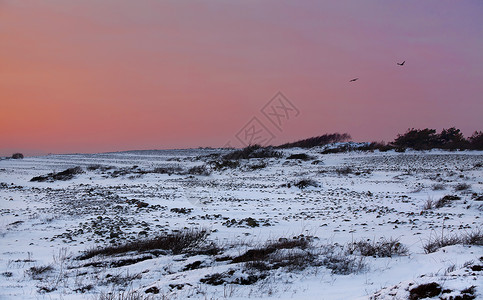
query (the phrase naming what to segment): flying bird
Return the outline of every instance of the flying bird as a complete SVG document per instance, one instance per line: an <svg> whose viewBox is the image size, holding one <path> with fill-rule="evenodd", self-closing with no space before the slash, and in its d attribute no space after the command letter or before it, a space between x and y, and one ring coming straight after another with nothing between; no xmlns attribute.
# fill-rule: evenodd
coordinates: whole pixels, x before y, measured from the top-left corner
<svg viewBox="0 0 483 300"><path fill-rule="evenodd" d="M403 63L397 63L397 65L402 66L405 64L405 61L401 62Z"/></svg>
<svg viewBox="0 0 483 300"><path fill-rule="evenodd" d="M359 79L360 78L355 78L353 79L352 79L348 82L353 82Z"/></svg>

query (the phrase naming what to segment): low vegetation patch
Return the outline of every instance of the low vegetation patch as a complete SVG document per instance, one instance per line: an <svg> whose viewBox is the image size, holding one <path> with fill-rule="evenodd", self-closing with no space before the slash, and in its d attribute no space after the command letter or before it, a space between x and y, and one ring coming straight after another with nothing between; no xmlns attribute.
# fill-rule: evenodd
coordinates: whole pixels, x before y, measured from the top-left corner
<svg viewBox="0 0 483 300"><path fill-rule="evenodd" d="M73 179L75 175L84 173L83 169L81 167L77 166L77 167L67 169L61 172L55 173L50 173L44 176L40 176L34 177L29 181L33 182L43 182L47 181L51 182L56 181L65 181Z"/></svg>
<svg viewBox="0 0 483 300"><path fill-rule="evenodd" d="M98 295L95 299L96 300L154 300L155 298L151 295L142 294L142 293L135 291L126 291L124 292L110 292L108 293L104 292Z"/></svg>
<svg viewBox="0 0 483 300"><path fill-rule="evenodd" d="M323 260L321 265L331 270L333 274L342 275L347 275L355 273L359 273L365 269L366 265L363 257L359 257L351 255L344 254L340 252L336 253L338 252L327 255Z"/></svg>
<svg viewBox="0 0 483 300"><path fill-rule="evenodd" d="M208 169L205 165L199 165L201 166L196 166L189 169L187 173L191 175L209 176L210 175L210 171Z"/></svg>
<svg viewBox="0 0 483 300"><path fill-rule="evenodd" d="M278 250L285 249L295 249L293 248L306 249L310 245L310 241L308 239L301 237L295 237L291 239L282 238L275 242L270 242L263 246L253 249L248 250L243 254L239 256L232 259L232 263L247 262L254 261L258 261L267 260L268 256Z"/></svg>
<svg viewBox="0 0 483 300"><path fill-rule="evenodd" d="M273 150L273 148L269 147L262 147L258 145L251 145L239 150L236 150L223 156L223 160L238 160L242 159L263 158L278 158L282 157L282 152Z"/></svg>
<svg viewBox="0 0 483 300"><path fill-rule="evenodd" d="M470 245L483 246L483 232L479 229L470 232L466 232L461 234L443 235L439 236L431 237L423 244L423 248L426 253L431 253L435 252L441 248L448 246L460 244L466 245Z"/></svg>
<svg viewBox="0 0 483 300"><path fill-rule="evenodd" d="M440 208L446 206L453 201L460 200L461 198L461 197L454 195L446 195L437 201L434 206L436 207L434 208Z"/></svg>
<svg viewBox="0 0 483 300"><path fill-rule="evenodd" d="M208 233L206 230L196 229L191 229L187 230L183 230L164 235L159 236L149 239L140 240L119 245L108 246L103 248L97 248L88 250L82 255L77 258L83 260L91 258L98 255L109 256L131 252L136 252L141 253L156 250L164 250L169 251L173 254L178 254L187 252L193 250L201 249L207 245L206 240Z"/></svg>
<svg viewBox="0 0 483 300"><path fill-rule="evenodd" d="M313 157L308 155L304 153L301 153L297 154L293 154L286 158L289 159L294 159L301 160L305 161L313 159Z"/></svg>
<svg viewBox="0 0 483 300"><path fill-rule="evenodd" d="M41 279L42 276L41 275L45 273L49 272L53 270L53 267L50 265L46 265L44 266L34 266L28 269L26 272L32 279Z"/></svg>
<svg viewBox="0 0 483 300"><path fill-rule="evenodd" d="M441 184L436 184L432 185L432 190L435 191L444 190L446 189L445 185Z"/></svg>
<svg viewBox="0 0 483 300"><path fill-rule="evenodd" d="M471 185L464 183L459 183L461 184L457 184L454 189L456 191L462 191L469 190L471 187Z"/></svg>
<svg viewBox="0 0 483 300"><path fill-rule="evenodd" d="M346 133L342 134L338 133L331 134L326 134L319 136L305 139L290 143L282 144L276 148L293 148L297 147L302 148L310 148L319 146L323 146L329 144L343 142L348 141L351 139L350 135Z"/></svg>
<svg viewBox="0 0 483 300"><path fill-rule="evenodd" d="M218 171L228 169L234 169L240 166L240 165L239 161L235 161L229 160L223 159L225 160L217 161L212 161L209 163L212 167L213 169Z"/></svg>
<svg viewBox="0 0 483 300"><path fill-rule="evenodd" d="M338 168L336 169L336 173L339 175L348 175L353 173L353 169L351 167L347 166L346 167Z"/></svg>
<svg viewBox="0 0 483 300"><path fill-rule="evenodd" d="M358 254L363 256L382 257L402 256L408 254L408 248L404 245L400 243L398 239L383 239L379 241L375 242L376 241L363 240L349 244L349 254Z"/></svg>
<svg viewBox="0 0 483 300"><path fill-rule="evenodd" d="M300 180L295 182L291 182L287 183L281 185L281 187L285 187L290 188L292 187L292 185L297 187L301 189L304 189L311 186L314 187L318 187L319 185L315 180L311 179L302 179Z"/></svg>

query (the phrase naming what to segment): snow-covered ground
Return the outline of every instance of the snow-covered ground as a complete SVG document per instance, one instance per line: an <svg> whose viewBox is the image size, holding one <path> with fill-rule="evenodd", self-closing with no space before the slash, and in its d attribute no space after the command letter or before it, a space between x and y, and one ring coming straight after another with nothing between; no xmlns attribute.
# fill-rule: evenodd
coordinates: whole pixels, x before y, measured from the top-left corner
<svg viewBox="0 0 483 300"><path fill-rule="evenodd" d="M437 283L434 299L483 298L482 276L483 250L482 245L469 245L468 235L479 237L473 244L481 244L483 201L483 151L453 152L435 151L398 153L392 152L321 154L321 148L281 150L283 157L243 159L234 168L211 163L230 151L218 149L143 151L97 154L52 155L0 161L0 299L94 299L101 293L136 290L140 295L163 299L266 299L408 299L411 290L424 284ZM186 229L207 231L208 236L193 248L177 251L134 251L80 258L86 251L136 243ZM380 245L385 241L393 241L394 251L390 257L380 254L365 257L357 246L364 241L369 245ZM60 172L72 167L81 167L83 172L68 180L29 181L34 177ZM460 239L458 243L428 252L424 246L441 239ZM270 249L258 259L241 260L250 249ZM308 159L287 159L291 154L308 154ZM187 171L194 166L206 166L198 170ZM454 196L445 201L437 201L448 195ZM200 170L211 174L198 175Z"/></svg>

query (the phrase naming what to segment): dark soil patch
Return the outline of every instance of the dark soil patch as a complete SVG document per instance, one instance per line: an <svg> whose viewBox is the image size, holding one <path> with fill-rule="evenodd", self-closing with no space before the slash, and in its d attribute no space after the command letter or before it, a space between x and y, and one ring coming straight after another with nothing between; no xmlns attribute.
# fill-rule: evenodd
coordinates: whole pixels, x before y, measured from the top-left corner
<svg viewBox="0 0 483 300"><path fill-rule="evenodd" d="M415 300L434 297L440 295L442 291L442 290L441 286L437 283L435 282L431 282L433 283L423 284L418 286L410 290L409 300Z"/></svg>

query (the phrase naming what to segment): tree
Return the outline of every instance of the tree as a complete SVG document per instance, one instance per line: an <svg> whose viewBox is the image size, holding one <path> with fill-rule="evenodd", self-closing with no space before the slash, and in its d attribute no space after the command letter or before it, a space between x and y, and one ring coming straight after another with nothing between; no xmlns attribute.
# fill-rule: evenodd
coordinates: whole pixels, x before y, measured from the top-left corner
<svg viewBox="0 0 483 300"><path fill-rule="evenodd" d="M463 149L467 148L468 144L468 142L464 137L460 130L454 127L451 128L442 130L439 136L439 141L441 145L441 148L446 149Z"/></svg>
<svg viewBox="0 0 483 300"><path fill-rule="evenodd" d="M399 134L393 143L396 147L403 148L411 148L417 150L428 150L434 148L438 143L439 136L434 129L430 129L426 128L421 130L412 128L413 129L408 129L406 133L402 135Z"/></svg>
<svg viewBox="0 0 483 300"><path fill-rule="evenodd" d="M483 150L483 132L481 131L475 131L473 134L468 140L470 144L470 148L476 150Z"/></svg>

